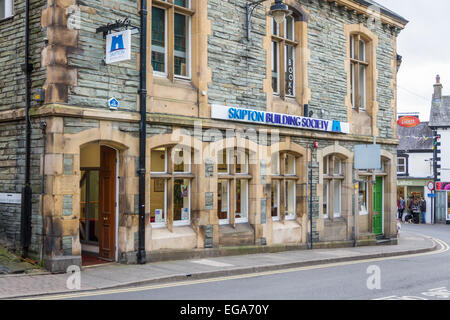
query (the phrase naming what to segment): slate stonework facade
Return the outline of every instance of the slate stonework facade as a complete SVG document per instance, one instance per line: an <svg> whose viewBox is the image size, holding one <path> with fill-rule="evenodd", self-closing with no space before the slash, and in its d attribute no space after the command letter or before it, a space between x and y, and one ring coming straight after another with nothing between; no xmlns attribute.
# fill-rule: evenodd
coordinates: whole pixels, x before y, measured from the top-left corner
<svg viewBox="0 0 450 320"><path fill-rule="evenodd" d="M395 134L397 53L396 37L407 21L383 12L380 23L372 24L367 6L358 1L322 1L290 0L284 1L299 13L294 28L299 32L297 94L294 98L281 98L273 94L271 86L271 19L264 14L270 3L255 9L250 41L245 38L245 1L192 0L191 5L191 79L169 79L153 74L149 56L148 66L147 171L146 209L149 216L146 226L146 249L152 259L160 259L166 249L189 250L241 244L260 245L284 244L305 247L308 241L307 180L308 149L313 142L319 141L319 150L314 152L312 160L313 184L313 240L325 246L334 243L350 243L353 239L354 212L353 153L355 144L372 144L374 133L383 149L384 173L384 235L389 238L395 237L395 184L396 144ZM137 229L139 105L138 101L139 71L139 34L132 36L132 60L123 63L104 65L105 41L96 28L128 17L134 27L139 25L138 3L134 1L96 1L48 0L33 4L32 16L33 88L43 87L46 91L45 103L33 105L33 249L37 256L40 250L40 235L44 229L44 255L49 268L58 269L57 260L81 263L80 254L87 248L80 233L84 196L80 188L87 170L103 166L92 154L101 144L117 150L117 226L115 236L116 261L134 262L137 248ZM173 194L167 191L167 219L164 226L157 227L152 223L155 179L165 179L169 191L176 183L176 177L150 175L152 151L163 148L171 148L179 143L179 137L193 142L193 157L226 140L233 148L240 140L246 143L248 156L256 162L248 164L248 221L239 224L234 216L229 218L230 228L220 223L217 213L219 166L209 160L193 164L185 178L190 181L190 219L188 224L177 225L173 220ZM1 111L0 180L7 182L0 187L0 192L20 192L23 181L24 144L23 129L23 75L20 70L20 41L23 32L11 33L23 20L23 8L18 3L13 20L0 22L0 31L8 36L7 49L0 49L0 61L6 60L7 70L1 63L0 104ZM274 129L210 119L211 105L217 104L277 112L303 116L303 105L307 102L314 113L313 117L350 123L351 133L346 135L280 128L277 135L265 137L261 131ZM356 30L365 32L373 45L373 78L369 84L374 98L367 113L355 113L350 103L348 55L349 35ZM283 152L295 154L298 178L295 183L295 218L286 220L283 208L279 221L271 217L270 183L270 147L281 147ZM342 179L342 211L339 219L324 219L323 160L331 154L341 157L345 175ZM10 243L16 243L20 225L20 206L0 206L0 231ZM359 221L360 241L372 233L372 209L368 216ZM47 149L43 158L43 137L38 125L42 120L47 123L46 141ZM106 101L112 96L120 101L119 111L109 111ZM45 195L40 202L42 161L45 157ZM148 6L169 7L160 1L154 0ZM231 190L237 179L228 177ZM217 154L207 154L204 159L215 159ZM258 155L262 145L267 157Z"/></svg>

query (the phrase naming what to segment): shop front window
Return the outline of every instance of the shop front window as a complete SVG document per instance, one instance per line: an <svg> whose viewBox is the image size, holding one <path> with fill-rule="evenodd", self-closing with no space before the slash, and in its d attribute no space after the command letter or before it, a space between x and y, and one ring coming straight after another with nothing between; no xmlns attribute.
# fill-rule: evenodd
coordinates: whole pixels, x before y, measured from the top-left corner
<svg viewBox="0 0 450 320"><path fill-rule="evenodd" d="M272 219L275 221L281 220L282 212L285 220L295 220L297 216L296 211L297 213L296 193L298 176L296 176L297 170L297 159L293 154L285 153L274 153L271 158L272 188L271 194L272 208Z"/></svg>
<svg viewBox="0 0 450 320"><path fill-rule="evenodd" d="M248 222L249 189L249 181L251 177L249 174L249 164L248 155L245 151L238 149L228 149L218 152L218 173L219 177L218 182L217 213L220 224L230 224L230 214L233 215L235 223L244 223Z"/></svg>
<svg viewBox="0 0 450 320"><path fill-rule="evenodd" d="M333 156L328 156L323 159L324 172L323 175L323 183L324 187L323 194L323 214L325 219L330 219L330 212L333 218L340 218L342 215L342 200L344 175L343 160L337 156L331 155Z"/></svg>
<svg viewBox="0 0 450 320"><path fill-rule="evenodd" d="M167 226L168 221L173 221L173 226L189 225L191 217L191 181L193 178L191 171L191 163L192 155L189 148L161 147L163 148L156 148L151 151L151 157L150 214L151 223L156 227L162 227Z"/></svg>

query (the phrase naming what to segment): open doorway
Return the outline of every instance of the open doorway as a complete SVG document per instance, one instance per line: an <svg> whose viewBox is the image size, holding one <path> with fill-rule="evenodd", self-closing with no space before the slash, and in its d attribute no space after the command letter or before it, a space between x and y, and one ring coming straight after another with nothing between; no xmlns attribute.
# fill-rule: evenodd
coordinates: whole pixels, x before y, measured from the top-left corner
<svg viewBox="0 0 450 320"><path fill-rule="evenodd" d="M97 143L91 143L81 148L80 161L80 170L81 174L80 185L80 239L82 250L82 262L84 266L104 263L117 260L116 243L117 223L117 150Z"/></svg>

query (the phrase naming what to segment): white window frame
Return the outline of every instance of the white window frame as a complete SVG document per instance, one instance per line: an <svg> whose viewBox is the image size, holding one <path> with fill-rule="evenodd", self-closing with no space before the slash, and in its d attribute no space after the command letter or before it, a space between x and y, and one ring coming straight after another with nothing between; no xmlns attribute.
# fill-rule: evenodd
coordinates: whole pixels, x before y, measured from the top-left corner
<svg viewBox="0 0 450 320"><path fill-rule="evenodd" d="M14 0L5 0L4 5L4 9L5 15L4 17L0 17L0 21L3 20L10 18L14 16Z"/></svg>
<svg viewBox="0 0 450 320"><path fill-rule="evenodd" d="M286 185L285 187L286 191L286 195L285 206L287 209L288 205L288 198L289 192L288 187L290 182L293 182L293 208L294 212L292 214L288 214L287 210L286 209L285 216L285 220L288 221L296 220L297 216L296 211L296 204L297 206L296 199L296 181L290 180L285 180Z"/></svg>
<svg viewBox="0 0 450 320"><path fill-rule="evenodd" d="M153 71L153 74L160 77L167 77L168 73L167 71L168 63L168 14L167 9L166 9L159 7L154 7L164 11L164 27L165 31L164 38L165 36L164 49L164 59L165 63L164 68L164 72L158 71ZM151 51L153 51L153 47L152 45Z"/></svg>
<svg viewBox="0 0 450 320"><path fill-rule="evenodd" d="M187 15L183 15L188 19L188 28L187 35L188 39L187 44L188 47L186 52L187 58L186 56L187 70L187 76L176 75L174 71L174 78L178 79L191 80L191 51L192 53L191 46L191 38L192 40L191 33L191 24L192 26L191 20L191 16ZM190 8L190 1L188 3L188 7L186 8ZM175 48L174 50L174 61L175 59ZM167 59L167 51L166 53L166 61ZM176 14L178 13L174 13L174 15Z"/></svg>
<svg viewBox="0 0 450 320"><path fill-rule="evenodd" d="M176 151L183 151L183 158L185 157L184 153L186 152L188 154L189 160L187 165L188 167L188 171L178 172L174 172L172 173L176 176L177 175L188 174L192 173L192 154L189 150L182 147L178 149L177 148L173 148L173 150L172 154ZM166 173L167 171L167 159L166 161ZM183 164L186 166L186 163ZM174 161L174 159L171 160ZM183 160L184 162L184 159Z"/></svg>
<svg viewBox="0 0 450 320"><path fill-rule="evenodd" d="M366 82L367 78L367 67L362 65L360 65L360 70L357 71L360 72L360 100L361 98L360 105L360 110L361 110L365 111L367 108L367 94L366 96L367 90L367 86ZM361 68L362 66L363 74L364 75L361 75Z"/></svg>
<svg viewBox="0 0 450 320"><path fill-rule="evenodd" d="M167 215L168 217L167 208L167 198L168 184L168 180L166 179L164 179L164 210L164 221L162 222L155 222L151 223L152 228L165 228L167 225Z"/></svg>
<svg viewBox="0 0 450 320"><path fill-rule="evenodd" d="M295 53L296 47L292 46L293 52L292 60L293 64L293 71L292 76L293 74L293 93L294 94L290 95L286 92L288 92L287 87L285 88L286 96L287 97L291 98L295 98L296 96L296 64ZM287 73L289 67L287 62L288 60L288 52L287 48L291 46L289 45L286 44L285 47L285 73ZM295 35L294 33L294 37L295 39Z"/></svg>
<svg viewBox="0 0 450 320"><path fill-rule="evenodd" d="M234 214L235 216L235 223L247 223L249 220L249 198L248 194L249 190L249 181L246 179L235 179L237 184L237 180L240 180L241 182L241 189L242 187L242 182L245 181L245 186L246 184L245 191L245 210L246 218L236 218L236 215L239 213L242 217L243 213L241 212L237 212L237 207ZM237 199L237 192L235 196ZM241 205L242 203L242 198L241 200Z"/></svg>
<svg viewBox="0 0 450 320"><path fill-rule="evenodd" d="M323 196L323 205L325 205L327 209L325 214L324 212L323 215L324 219L329 219L330 215L329 209L330 209L329 201L330 199L329 194L330 184L330 180L324 180L324 187L325 193Z"/></svg>
<svg viewBox="0 0 450 320"><path fill-rule="evenodd" d="M406 157L398 157L397 162L397 174L406 174L407 172L407 164ZM399 171L399 167L401 166L400 164L400 160L403 160L404 162L404 164L402 166L404 167L404 171Z"/></svg>
<svg viewBox="0 0 450 320"><path fill-rule="evenodd" d="M334 186L333 191L333 217L336 218L341 218L342 216L342 181L340 180L334 180L333 183ZM336 183L338 184L339 188L338 194L339 196L339 211L336 210L335 202L336 203L335 197L335 193Z"/></svg>
<svg viewBox="0 0 450 320"><path fill-rule="evenodd" d="M164 174L168 172L168 148L163 148L165 149L164 156L164 171L161 172L151 171L151 174ZM151 162L150 160L150 164L151 166ZM155 148L158 149L160 148ZM152 150L154 150L153 148Z"/></svg>
<svg viewBox="0 0 450 320"><path fill-rule="evenodd" d="M280 221L280 207L281 203L280 199L281 193L280 195L281 187L280 182L279 180L276 180L272 181L272 188L274 183L275 184L277 185L276 193L275 198L276 196L277 214L276 216L272 216L272 220L275 221ZM272 205L273 207L273 204Z"/></svg>
<svg viewBox="0 0 450 320"><path fill-rule="evenodd" d="M288 160L288 166L289 164L289 158L293 158L294 162L293 169L294 169L293 173L286 174L285 172L285 176L296 176L297 174L296 170L297 168L296 169L297 163L297 159L294 155L288 154L287 153L286 157ZM286 167L285 170L287 169Z"/></svg>
<svg viewBox="0 0 450 320"><path fill-rule="evenodd" d="M274 90L272 86L273 94L275 95L279 95L280 93L280 74L279 51L279 47L278 49L279 44L278 42L272 41L271 40L272 46L272 70L273 68L273 67L276 63L276 68L277 72L270 71L272 72L272 78L274 74L275 73L276 74L277 80L277 90ZM276 50L278 59L275 58L274 53Z"/></svg>
<svg viewBox="0 0 450 320"><path fill-rule="evenodd" d="M228 225L230 222L230 182L227 178L227 180L225 180L227 184L227 218L225 219L219 219L219 225ZM222 181L224 181L223 179ZM222 196L223 198L223 195ZM222 200L223 202L223 199Z"/></svg>
<svg viewBox="0 0 450 320"><path fill-rule="evenodd" d="M188 220L181 220L177 221L173 220L173 225L176 226L189 226L191 223L191 179L178 178L181 180L187 180L189 181L188 188ZM166 196L167 198L167 193Z"/></svg>

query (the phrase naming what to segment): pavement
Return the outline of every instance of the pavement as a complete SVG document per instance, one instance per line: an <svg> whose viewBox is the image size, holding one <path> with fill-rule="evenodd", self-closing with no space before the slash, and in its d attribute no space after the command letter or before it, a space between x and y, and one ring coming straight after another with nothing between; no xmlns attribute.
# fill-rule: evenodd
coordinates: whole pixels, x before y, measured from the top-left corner
<svg viewBox="0 0 450 320"><path fill-rule="evenodd" d="M415 254L433 251L438 248L438 244L430 237L414 232L401 232L398 245L363 247L335 249L326 249L291 251L283 252L221 257L206 259L196 259L149 263L145 265L126 265L114 263L98 266L85 267L80 271L81 289L67 289L77 282L69 281L75 279L68 274L5 275L0 277L0 299L16 299L37 296L118 288L200 279L204 279L294 268L333 263L371 259Z"/></svg>

